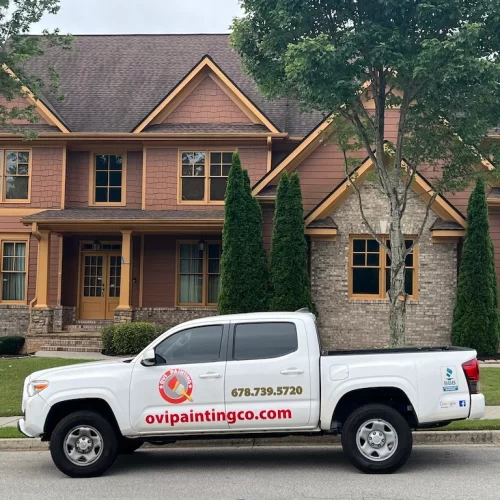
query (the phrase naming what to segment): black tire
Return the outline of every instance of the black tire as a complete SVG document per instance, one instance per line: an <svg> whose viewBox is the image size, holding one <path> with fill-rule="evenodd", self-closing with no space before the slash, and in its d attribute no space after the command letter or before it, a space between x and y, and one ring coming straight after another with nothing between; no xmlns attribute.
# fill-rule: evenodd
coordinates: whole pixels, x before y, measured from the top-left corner
<svg viewBox="0 0 500 500"><path fill-rule="evenodd" d="M102 475L109 469L116 459L118 452L118 447L119 443L117 433L113 426L105 417L98 413L90 411L79 411L70 414L61 420L57 425L52 433L50 441L50 450L53 461L59 470L70 477L79 478L94 477ZM100 450L98 458L93 463L86 465L79 465L74 463L66 456L65 447L65 441L71 431L80 426L84 427L88 426L96 430L100 435L102 446L98 448Z"/></svg>
<svg viewBox="0 0 500 500"><path fill-rule="evenodd" d="M351 463L362 472L373 474L387 474L395 472L403 466L407 461L411 453L413 443L411 430L407 422L399 412L389 406L381 404L370 404L361 407L352 412L347 419L342 430L342 446L345 454ZM389 424L394 430L397 437L397 445L393 454L385 459L377 456L378 452L376 448L373 449L373 458L368 458L362 453L358 447L357 438L358 431L370 420L382 420ZM361 448L363 443L360 438L360 442Z"/></svg>
<svg viewBox="0 0 500 500"><path fill-rule="evenodd" d="M141 447L144 443L144 442L138 439L131 439L122 437L119 442L119 449L118 453L121 454L130 454L134 452Z"/></svg>

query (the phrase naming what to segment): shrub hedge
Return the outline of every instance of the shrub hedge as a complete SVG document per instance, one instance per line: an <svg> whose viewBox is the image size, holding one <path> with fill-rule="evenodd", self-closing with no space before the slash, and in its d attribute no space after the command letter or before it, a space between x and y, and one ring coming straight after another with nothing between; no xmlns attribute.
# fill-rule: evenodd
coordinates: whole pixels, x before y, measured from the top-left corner
<svg viewBox="0 0 500 500"><path fill-rule="evenodd" d="M136 355L164 331L162 328L147 322L133 322L114 325L104 328L101 334L103 349L104 353L110 355Z"/></svg>
<svg viewBox="0 0 500 500"><path fill-rule="evenodd" d="M15 355L19 353L25 342L25 338L20 336L8 336L4 337L0 337L0 355Z"/></svg>

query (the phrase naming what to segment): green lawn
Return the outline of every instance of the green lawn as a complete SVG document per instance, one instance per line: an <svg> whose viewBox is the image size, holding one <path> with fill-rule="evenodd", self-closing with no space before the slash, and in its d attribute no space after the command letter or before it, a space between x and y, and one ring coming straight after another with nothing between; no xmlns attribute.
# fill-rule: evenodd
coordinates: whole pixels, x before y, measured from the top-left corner
<svg viewBox="0 0 500 500"><path fill-rule="evenodd" d="M0 359L0 416L15 416L21 414L21 404L23 383L25 378L32 373L40 370L86 362L86 360L51 358L22 358L20 359Z"/></svg>
<svg viewBox="0 0 500 500"><path fill-rule="evenodd" d="M23 438L27 437L25 436L14 427L3 427L5 428L0 428L0 439L9 438Z"/></svg>
<svg viewBox="0 0 500 500"><path fill-rule="evenodd" d="M446 426L445 427L429 429L421 429L428 431L450 431L483 430L500 430L500 419L494 419L490 420L462 420L453 422Z"/></svg>
<svg viewBox="0 0 500 500"><path fill-rule="evenodd" d="M481 385L481 392L485 394L486 402L487 406L500 406L500 368L481 368L480 372L481 378L480 387Z"/></svg>

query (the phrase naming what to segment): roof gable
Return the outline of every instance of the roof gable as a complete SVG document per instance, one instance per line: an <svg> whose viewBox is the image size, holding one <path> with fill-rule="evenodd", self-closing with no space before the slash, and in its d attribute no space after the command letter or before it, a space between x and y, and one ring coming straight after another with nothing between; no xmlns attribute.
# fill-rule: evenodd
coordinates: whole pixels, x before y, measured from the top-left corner
<svg viewBox="0 0 500 500"><path fill-rule="evenodd" d="M367 158L358 168L347 177L328 195L314 208L306 215L305 220L306 226L319 219L323 219L327 217L351 195L355 191L352 184L359 185L365 180L367 175L375 169L374 165L371 159ZM466 227L466 218L443 196L438 193L431 207L434 212L444 221L453 222L464 228ZM414 181L411 186L414 191L421 197L424 202L429 202L434 194L432 186L420 173L416 172Z"/></svg>
<svg viewBox="0 0 500 500"><path fill-rule="evenodd" d="M270 133L279 133L278 129L260 109L244 94L209 56L205 56L132 131L139 134L149 125L156 125L162 123L187 123L192 123L191 119L196 112L196 108L188 111L190 104L201 108L202 116L206 116L206 121L214 120L218 123L222 123L228 112L229 123L233 123L237 120L242 120L235 123L252 123L265 126ZM219 101L222 105L221 113L217 116L211 109L210 97L212 92L219 97Z"/></svg>
<svg viewBox="0 0 500 500"><path fill-rule="evenodd" d="M45 126L52 127L56 127L57 131L64 133L69 133L69 129L50 107L40 99L37 99L28 87L22 85L22 90L26 98L19 98L9 101L3 97L0 98L0 105L4 106L8 109L16 108L25 108L31 105L35 105L35 112L39 119L38 123L32 123L27 120L15 120L11 123L14 125L25 125L28 130L30 127L34 130L38 129L43 130ZM11 77L17 79L14 73L5 65L3 65L3 70L7 72Z"/></svg>

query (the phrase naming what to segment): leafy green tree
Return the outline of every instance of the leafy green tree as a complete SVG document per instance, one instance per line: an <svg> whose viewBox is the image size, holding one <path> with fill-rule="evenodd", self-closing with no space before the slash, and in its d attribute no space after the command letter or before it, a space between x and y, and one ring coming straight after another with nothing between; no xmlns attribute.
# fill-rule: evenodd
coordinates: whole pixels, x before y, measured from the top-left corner
<svg viewBox="0 0 500 500"><path fill-rule="evenodd" d="M25 86L31 91L35 99L39 99L45 90L51 93L58 99L62 100L63 96L59 92L58 75L54 68L47 67L47 77L43 80L32 75L25 68L26 61L43 53L45 47L58 44L64 48L69 48L73 37L60 35L58 29L51 33L45 30L41 36L26 36L33 25L40 21L45 14L56 14L60 8L58 0L0 0L0 61L4 71L0 70L0 97L8 101L8 105L0 104L0 129L16 132L23 132L27 140L36 137L36 133L24 131L22 125L15 125L17 120L26 120L30 123L36 123L40 120L33 104L26 107L9 104L17 99L26 99L28 95Z"/></svg>
<svg viewBox="0 0 500 500"><path fill-rule="evenodd" d="M416 0L241 0L245 15L233 23L232 42L248 71L268 98L294 98L306 109L318 111L329 117L333 125L326 136L337 143L343 150L346 176L354 176L353 168L359 165L350 151L362 148L373 162L377 185L388 203L390 247L379 236L375 221L369 221L364 212L361 192L353 185L359 200L361 216L367 230L387 252L391 259L391 276L388 294L390 341L391 346L404 346L406 321L405 260L412 248L406 248L402 220L404 216L422 219L414 245L418 244L429 215L429 209L424 216L410 213L413 205L406 202L419 167L438 168L443 172L428 203L430 207L438 193L461 190L474 179L474 167L481 162L479 151L490 128L497 125L500 114L500 0L427 0L423 2ZM399 111L397 137L388 137L386 130L387 109Z"/></svg>
<svg viewBox="0 0 500 500"><path fill-rule="evenodd" d="M266 258L262 234L262 213L257 200L252 196L250 182L247 171L242 169L239 155L236 151L233 155L232 167L229 174L225 200L225 219L223 229L223 236L221 266L221 291L218 304L220 314L230 314L265 311L267 307L267 294L268 282Z"/></svg>
<svg viewBox="0 0 500 500"><path fill-rule="evenodd" d="M494 261L493 244L491 239L484 182L480 177L469 200L467 213L468 219L467 235L464 242L461 261L456 302L454 313L452 341L456 345L474 348L481 355L493 355L497 354L500 331L498 304L498 292Z"/></svg>
<svg viewBox="0 0 500 500"><path fill-rule="evenodd" d="M313 307L311 297L308 271L307 244L304 232L303 207L299 175L295 172L289 177L285 171L281 178L277 193L271 252L271 265L270 276L271 292L270 309L274 311L293 311L306 307L312 311Z"/></svg>

